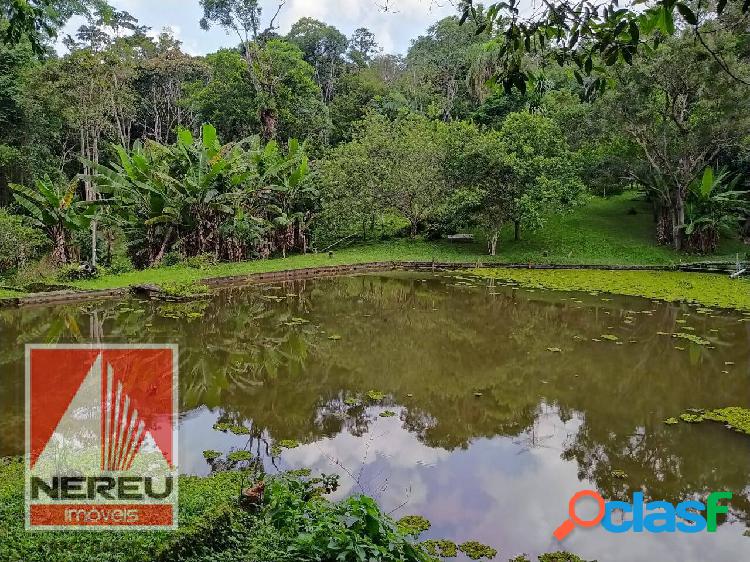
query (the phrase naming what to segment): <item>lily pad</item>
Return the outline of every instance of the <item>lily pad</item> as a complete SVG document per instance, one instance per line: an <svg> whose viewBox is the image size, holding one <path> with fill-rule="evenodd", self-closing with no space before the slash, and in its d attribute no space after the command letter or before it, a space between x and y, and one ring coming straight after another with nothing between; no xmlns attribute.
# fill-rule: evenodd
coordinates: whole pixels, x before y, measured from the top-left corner
<svg viewBox="0 0 750 562"><path fill-rule="evenodd" d="M388 418L397 416L397 413L389 410L387 410L385 411L380 413L379 416L383 418Z"/></svg>
<svg viewBox="0 0 750 562"><path fill-rule="evenodd" d="M676 333L673 337L684 340L688 341L697 345L706 346L711 345L710 341L702 338L694 334L686 333Z"/></svg>
<svg viewBox="0 0 750 562"><path fill-rule="evenodd" d="M605 334L601 336L600 336L602 340L613 342L615 342L619 341L619 337L616 336L611 334Z"/></svg>
<svg viewBox="0 0 750 562"><path fill-rule="evenodd" d="M219 431L224 432L228 432L233 426L234 428L234 424L223 422L218 422L213 425L213 429Z"/></svg>
<svg viewBox="0 0 750 562"><path fill-rule="evenodd" d="M555 347L550 347L552 348L547 348L547 351L554 353L562 353L562 349Z"/></svg>

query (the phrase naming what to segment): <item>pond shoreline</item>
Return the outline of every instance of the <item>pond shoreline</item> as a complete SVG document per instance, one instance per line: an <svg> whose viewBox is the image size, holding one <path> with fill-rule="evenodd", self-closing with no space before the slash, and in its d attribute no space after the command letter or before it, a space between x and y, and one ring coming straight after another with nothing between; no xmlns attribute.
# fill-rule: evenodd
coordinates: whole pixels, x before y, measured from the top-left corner
<svg viewBox="0 0 750 562"><path fill-rule="evenodd" d="M357 264L324 266L253 273L231 276L208 277L196 282L214 289L258 283L258 284L345 275L399 271L430 272L476 270L580 271L595 271L664 272L681 273L687 276L694 274L720 274L727 275L733 271L733 265L728 263L664 265L599 265L531 264L513 264L484 262L384 261ZM133 285L97 290L68 290L40 293L24 294L17 297L0 298L0 309L5 308L60 304L65 304L115 298L123 298L138 292L159 293L159 285ZM652 295L645 294L640 296L648 297Z"/></svg>

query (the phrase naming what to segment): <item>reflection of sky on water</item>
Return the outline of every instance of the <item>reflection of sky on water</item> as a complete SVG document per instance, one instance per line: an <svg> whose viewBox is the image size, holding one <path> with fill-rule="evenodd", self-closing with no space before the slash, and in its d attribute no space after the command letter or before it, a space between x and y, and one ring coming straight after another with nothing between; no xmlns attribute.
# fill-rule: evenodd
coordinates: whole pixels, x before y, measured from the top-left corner
<svg viewBox="0 0 750 562"><path fill-rule="evenodd" d="M578 554L586 559L608 562L658 561L663 562L736 562L750 556L750 537L742 537L743 525L737 522L720 526L717 534L635 534L613 535L601 529L578 529L561 545L552 536L553 530L566 519L569 499L581 489L596 489L596 483L579 480L577 463L561 459L565 441L578 432L581 422L576 418L564 423L553 408L544 407L532 432L511 438L476 439L464 450L448 451L427 446L403 428L400 418L377 418L365 435L357 437L345 431L333 437L285 451L277 464L280 469L312 468L313 473L339 474L341 487L331 498L336 500L359 492L371 495L396 518L411 514L422 514L430 520L432 527L422 538L449 538L459 543L474 538L499 549L497 560L505 560L524 552L532 556L564 549ZM208 474L208 465L202 456L203 446L225 452L246 446L249 438L218 432L210 428L219 416L204 408L184 415L180 429L182 472ZM585 518L590 516L589 506L582 502L579 514ZM266 459L269 472L276 471ZM384 408L373 408L376 416Z"/></svg>
<svg viewBox="0 0 750 562"><path fill-rule="evenodd" d="M0 340L15 343L0 350L0 454L21 454L23 447L23 344L31 338L72 343L88 338L87 325L106 342L174 342L180 346L181 408L180 469L187 474L209 474L203 450L230 451L247 447L252 438L213 430L215 421L243 424L257 435L251 450L265 458L267 470L309 467L316 471L343 475L337 498L362 491L377 498L393 515L423 514L433 522L428 536L479 540L499 547L499 562L525 551L531 555L559 549L551 533L567 517L568 498L581 489L592 487L612 499L642 488L649 498L675 501L721 489L734 492L733 516L750 519L750 440L714 424L666 426L664 420L689 408L750 407L750 322L739 314L623 297L521 290L457 276L402 273L337 278L222 291L209 301L182 304L132 301L0 311ZM563 546L591 560L699 561L750 560L750 538L743 536L744 524L729 522L715 535L611 535L598 530L577 530ZM269 446L287 438L304 444L271 460ZM351 407L373 388L386 396L380 406ZM712 342L708 347L668 336L688 332ZM377 416L386 408L399 414L391 419ZM614 334L619 341L603 341L604 334Z"/></svg>

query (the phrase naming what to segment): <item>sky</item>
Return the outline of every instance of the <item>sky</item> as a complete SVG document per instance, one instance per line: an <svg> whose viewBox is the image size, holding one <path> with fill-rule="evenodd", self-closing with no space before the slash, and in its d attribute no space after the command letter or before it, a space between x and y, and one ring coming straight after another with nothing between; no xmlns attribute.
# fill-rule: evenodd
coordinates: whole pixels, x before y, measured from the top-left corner
<svg viewBox="0 0 750 562"><path fill-rule="evenodd" d="M348 36L358 27L367 27L375 34L381 48L388 53L405 53L411 44L411 40L424 33L431 24L444 17L455 13L455 0L391 0L392 7L388 12L380 8L384 0L287 0L278 19L280 34L285 34L294 22L303 17L312 17L334 26ZM184 50L193 55L202 55L224 47L235 46L238 42L236 37L230 36L221 28L213 28L207 32L202 30L199 25L202 13L198 0L110 0L110 4L118 10L128 11L137 18L142 25L150 26L155 34L169 26L178 39L182 41ZM265 15L269 18L276 10L277 2L273 0L262 0ZM83 21L74 18L63 32L73 34Z"/></svg>

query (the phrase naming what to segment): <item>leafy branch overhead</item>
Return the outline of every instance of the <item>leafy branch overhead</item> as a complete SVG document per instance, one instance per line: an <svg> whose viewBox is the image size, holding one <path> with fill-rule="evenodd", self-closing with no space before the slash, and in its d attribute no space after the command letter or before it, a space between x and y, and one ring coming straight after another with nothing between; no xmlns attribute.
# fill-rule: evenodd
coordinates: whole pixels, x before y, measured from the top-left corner
<svg viewBox="0 0 750 562"><path fill-rule="evenodd" d="M693 29L696 37L722 68L736 80L748 84L750 80L735 73L717 51L709 44L701 30L701 25L732 10L747 14L750 9L750 0L723 0L705 5L672 0L627 0L621 4L618 0L604 1L545 1L529 12L519 0L510 0L491 4L485 9L473 0L463 0L461 22L472 20L478 25L477 32L486 34L497 42L496 59L496 77L507 93L516 88L525 94L528 83L536 77L524 62L524 57L529 54L554 58L561 66L572 62L576 67L575 76L580 85L585 87L588 97L604 90L607 85L602 66L613 66L619 59L631 65L634 57L641 51L649 52L657 48L666 37L674 35L681 23Z"/></svg>

